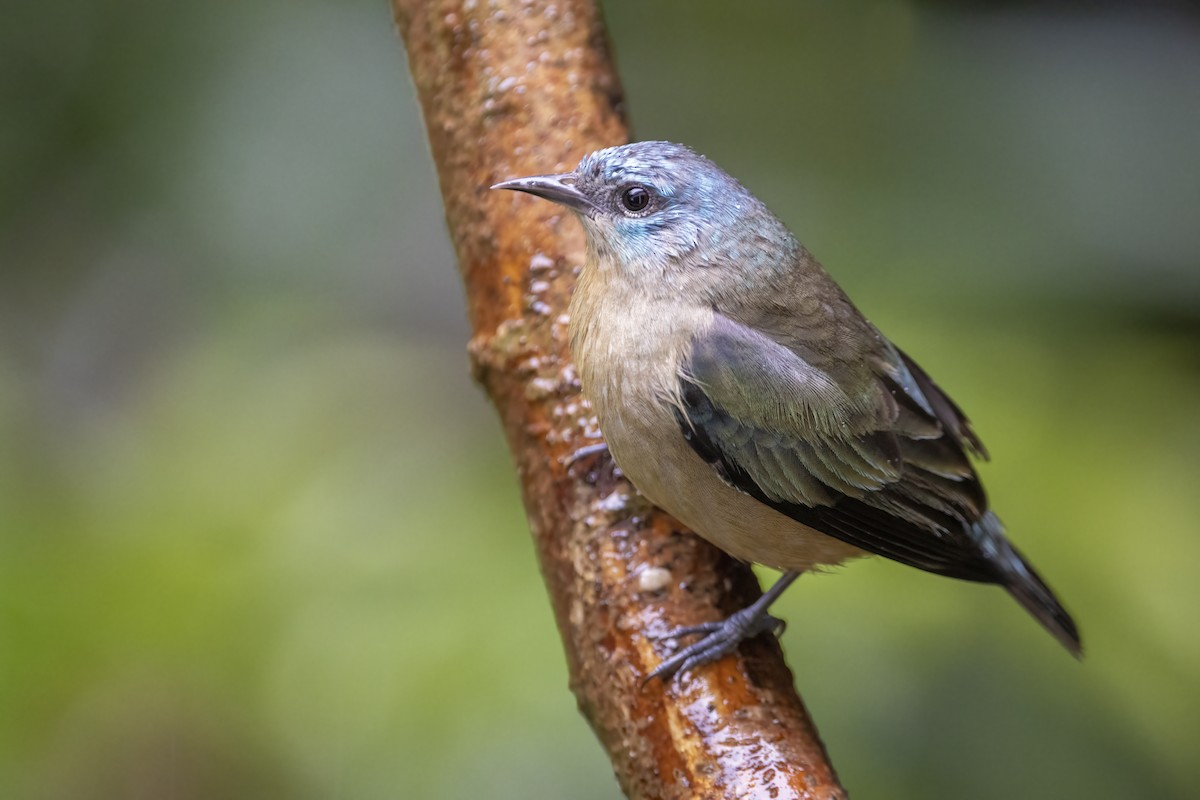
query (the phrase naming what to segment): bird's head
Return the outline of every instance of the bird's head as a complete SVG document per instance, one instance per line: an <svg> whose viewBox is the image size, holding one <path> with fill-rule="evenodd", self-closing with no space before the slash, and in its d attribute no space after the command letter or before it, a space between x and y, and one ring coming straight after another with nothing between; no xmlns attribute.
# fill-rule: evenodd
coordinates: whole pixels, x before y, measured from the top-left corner
<svg viewBox="0 0 1200 800"><path fill-rule="evenodd" d="M767 234L791 238L769 211L739 183L712 162L683 145L652 140L604 149L586 155L573 172L516 179L496 184L493 188L523 191L566 206L579 215L598 263L618 269L655 272L702 263L738 263L748 240Z"/></svg>

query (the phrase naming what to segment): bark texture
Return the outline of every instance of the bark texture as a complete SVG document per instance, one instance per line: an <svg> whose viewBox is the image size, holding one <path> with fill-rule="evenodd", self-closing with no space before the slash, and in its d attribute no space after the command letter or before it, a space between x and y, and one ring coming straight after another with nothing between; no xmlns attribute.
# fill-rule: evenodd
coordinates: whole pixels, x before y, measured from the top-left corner
<svg viewBox="0 0 1200 800"><path fill-rule="evenodd" d="M571 452L598 441L599 432L578 383L567 349L565 309L584 254L582 229L570 214L544 201L487 187L505 178L568 170L589 150L629 141L620 88L598 11L591 0L392 0L419 97L466 292L474 335L469 347L473 372L498 410L518 469L531 530L567 656L572 692L609 755L622 790L631 798L845 798L777 644L762 637L742 646L739 653L668 684L642 681L664 655L666 643L650 639L676 626L718 619L759 596L753 573L684 530L678 522L646 504L603 454L568 463Z"/></svg>

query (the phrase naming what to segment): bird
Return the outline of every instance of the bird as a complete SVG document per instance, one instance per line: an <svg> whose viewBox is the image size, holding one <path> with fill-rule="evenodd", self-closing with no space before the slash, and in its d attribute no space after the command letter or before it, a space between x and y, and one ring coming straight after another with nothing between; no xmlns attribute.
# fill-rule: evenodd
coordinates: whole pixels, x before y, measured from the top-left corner
<svg viewBox="0 0 1200 800"><path fill-rule="evenodd" d="M970 459L989 457L966 415L914 360L876 328L781 221L737 180L688 146L662 141L641 141L585 154L573 172L522 177L497 183L492 188L528 193L574 211L586 235L586 257L568 309L570 352L612 458L641 494L734 558L775 568L783 574L756 602L721 621L674 629L665 638L701 637L666 658L647 677L667 680L721 658L749 637L782 629L768 608L799 575L872 553L931 573L1002 587L1076 658L1083 655L1078 627L1050 588L1007 538Z"/></svg>

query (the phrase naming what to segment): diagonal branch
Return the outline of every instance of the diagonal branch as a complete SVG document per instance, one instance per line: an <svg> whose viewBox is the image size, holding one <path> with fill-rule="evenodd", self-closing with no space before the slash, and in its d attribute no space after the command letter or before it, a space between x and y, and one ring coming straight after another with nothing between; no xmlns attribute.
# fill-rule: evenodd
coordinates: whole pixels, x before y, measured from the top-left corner
<svg viewBox="0 0 1200 800"><path fill-rule="evenodd" d="M580 707L608 752L621 787L630 798L845 798L776 643L760 637L729 657L673 684L641 683L662 657L661 645L647 637L673 628L721 617L755 599L759 589L751 571L683 530L679 523L641 500L603 453L569 464L569 454L597 441L596 423L580 391L566 345L565 310L584 251L580 226L559 208L513 194L489 192L488 185L508 177L567 170L587 151L629 140L619 85L598 11L591 0L393 0L439 176L449 226L464 280L474 335L469 347L474 374L499 411L518 470L529 521L567 655L571 686Z"/></svg>

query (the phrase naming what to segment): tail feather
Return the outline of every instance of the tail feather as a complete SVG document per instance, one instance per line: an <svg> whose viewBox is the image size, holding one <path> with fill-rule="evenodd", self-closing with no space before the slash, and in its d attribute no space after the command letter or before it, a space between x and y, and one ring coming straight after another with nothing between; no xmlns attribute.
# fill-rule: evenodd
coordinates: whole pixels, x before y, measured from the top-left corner
<svg viewBox="0 0 1200 800"><path fill-rule="evenodd" d="M1018 551L1008 544L1009 557L1002 568L1002 584L1021 605L1076 658L1082 658L1082 642L1075 622L1048 586Z"/></svg>

